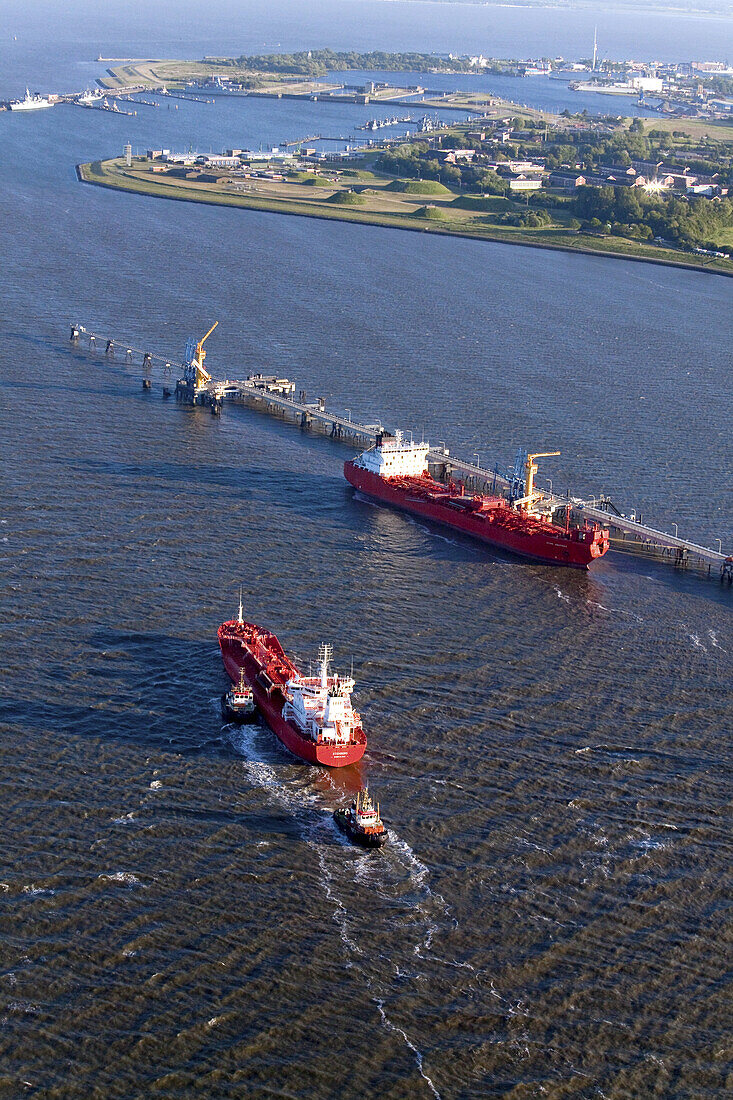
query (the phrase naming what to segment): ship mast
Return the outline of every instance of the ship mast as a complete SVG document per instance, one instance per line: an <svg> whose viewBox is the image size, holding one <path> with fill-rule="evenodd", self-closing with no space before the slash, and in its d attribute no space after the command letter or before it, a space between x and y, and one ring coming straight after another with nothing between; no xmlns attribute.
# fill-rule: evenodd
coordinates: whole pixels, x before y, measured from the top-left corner
<svg viewBox="0 0 733 1100"><path fill-rule="evenodd" d="M332 659L333 653L332 645L322 644L319 651L319 656L321 663L321 671L320 675L321 683L321 689L324 690L328 687L328 673L329 665Z"/></svg>
<svg viewBox="0 0 733 1100"><path fill-rule="evenodd" d="M237 622L240 624L244 623L243 616L242 591L242 586L240 585L239 599L238 616Z"/></svg>

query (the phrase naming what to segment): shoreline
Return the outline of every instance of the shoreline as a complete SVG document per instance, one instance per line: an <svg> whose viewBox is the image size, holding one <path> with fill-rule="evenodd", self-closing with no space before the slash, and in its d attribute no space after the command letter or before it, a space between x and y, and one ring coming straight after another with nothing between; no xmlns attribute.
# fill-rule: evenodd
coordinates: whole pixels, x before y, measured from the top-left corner
<svg viewBox="0 0 733 1100"><path fill-rule="evenodd" d="M466 239L495 244L503 244L605 258L670 267L733 278L733 268L728 271L712 266L664 257L647 256L636 253L589 247L585 244L575 245L539 241L527 236L514 235L487 232L477 233L461 229L452 229L443 224L404 224L400 215L366 213L360 210L338 208L324 209L317 207L298 209L282 200L237 195L225 196L212 194L184 192L175 195L175 188L169 184L165 192L160 185L135 186L135 181L115 182L108 179L90 178L93 161L75 165L78 182L158 200L163 199L261 212L359 224L368 226Z"/></svg>

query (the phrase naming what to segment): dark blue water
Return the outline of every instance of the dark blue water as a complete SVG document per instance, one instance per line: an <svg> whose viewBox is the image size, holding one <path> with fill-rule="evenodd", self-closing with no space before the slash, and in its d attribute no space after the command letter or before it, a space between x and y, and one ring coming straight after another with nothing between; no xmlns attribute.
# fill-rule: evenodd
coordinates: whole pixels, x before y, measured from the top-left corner
<svg viewBox="0 0 733 1100"><path fill-rule="evenodd" d="M134 121L72 108L0 118L3 500L0 512L3 648L0 718L4 814L0 901L0 1085L4 1095L418 1097L722 1097L728 1093L726 953L733 641L730 590L631 558L610 554L588 576L515 562L355 498L340 474L348 450L239 409L216 419L142 392L139 371L68 346L70 319L175 357L218 318L207 361L217 376L276 370L355 415L413 428L462 452L511 459L518 444L563 453L541 472L577 492L605 492L662 524L731 545L730 348L733 336L730 281L693 272L127 196L77 184L73 164L135 144L268 144L301 127L287 105L246 101L140 112ZM369 750L358 772L325 774L293 762L264 728L222 728L217 702L224 683L214 632L233 611L241 582L247 611L305 660L330 639L341 668L353 661ZM345 846L329 815L367 777L394 836L381 856ZM57 18L43 33L27 19L50 79L75 87L90 43ZM275 9L269 25L251 12L241 35L303 43ZM163 16L149 21L161 51L171 54L195 24L167 28ZM337 33L368 37L356 5ZM88 38L99 24L122 25L122 15L88 11ZM26 80L17 58L2 79ZM218 33L214 11L200 35Z"/></svg>

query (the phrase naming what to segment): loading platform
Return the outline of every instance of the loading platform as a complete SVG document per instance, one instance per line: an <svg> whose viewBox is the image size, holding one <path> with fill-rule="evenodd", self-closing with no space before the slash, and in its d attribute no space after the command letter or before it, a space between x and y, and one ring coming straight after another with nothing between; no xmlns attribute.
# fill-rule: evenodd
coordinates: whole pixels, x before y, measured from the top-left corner
<svg viewBox="0 0 733 1100"><path fill-rule="evenodd" d="M359 423L347 415L327 409L324 397L308 402L305 390L296 391L295 383L277 375L250 374L245 380L215 380L203 369L203 344L217 324L196 344L189 340L185 363L97 334L81 325L71 324L70 341L75 347L83 340L91 352L103 352L106 359L141 366L143 389L150 391L155 373L162 383L163 396L187 404L208 407L214 415L220 415L225 403L243 406L360 449L375 445L382 435L389 434L380 421ZM668 563L681 570L691 570L733 587L733 551L725 553L720 539L717 551L677 535L662 531L623 514L605 497L585 500L576 496L555 494L550 490L541 490L537 509L563 523L568 510L574 518L595 521L610 529L611 548ZM451 454L445 444L428 450L429 471L440 481L461 481L468 491L516 495L517 463L514 472L500 470L497 464L492 471Z"/></svg>

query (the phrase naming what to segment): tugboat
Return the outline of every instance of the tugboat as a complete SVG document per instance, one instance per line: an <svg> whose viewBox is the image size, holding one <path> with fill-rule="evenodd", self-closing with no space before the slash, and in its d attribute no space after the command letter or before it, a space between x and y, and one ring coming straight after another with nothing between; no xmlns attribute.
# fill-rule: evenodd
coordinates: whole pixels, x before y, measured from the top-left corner
<svg viewBox="0 0 733 1100"><path fill-rule="evenodd" d="M221 700L222 717L227 721L241 722L249 720L254 716L255 708L253 693L245 678L244 669L241 668L239 682L232 685L231 689L222 695Z"/></svg>
<svg viewBox="0 0 733 1100"><path fill-rule="evenodd" d="M348 809L339 808L334 813L334 819L339 829L347 835L353 842L366 847L382 847L387 841L388 833L379 815L379 805L375 805L366 788L362 788Z"/></svg>

